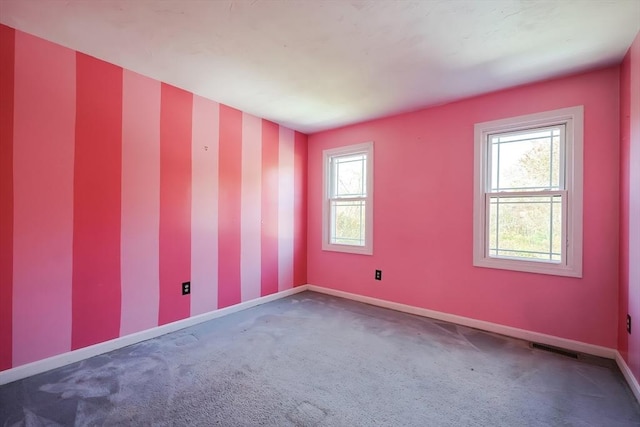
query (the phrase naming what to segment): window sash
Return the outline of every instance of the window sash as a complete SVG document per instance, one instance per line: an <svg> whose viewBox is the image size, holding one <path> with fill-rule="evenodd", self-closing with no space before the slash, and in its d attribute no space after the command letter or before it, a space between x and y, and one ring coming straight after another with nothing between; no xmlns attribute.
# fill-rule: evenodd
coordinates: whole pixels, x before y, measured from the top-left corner
<svg viewBox="0 0 640 427"><path fill-rule="evenodd" d="M532 127L523 129L489 133L485 134L484 139L486 153L485 200L484 231L484 256L488 258L535 262L566 265L567 260L566 239L567 198L566 183L566 125L563 123ZM539 259L517 256L497 255L510 250L501 250L499 244L500 230L500 223L498 218L496 225L496 249L491 249L491 199L537 198L536 197L549 199L555 196L559 196L561 200L561 229L560 262L553 260L553 229L551 225L549 238L550 242L549 259ZM551 151L553 149L551 145L554 137L554 131L558 131L559 141L559 165L555 165L558 169L558 186L554 186L550 181L548 186L509 188L502 189L494 179L499 179L501 175L500 162L500 150L494 157L494 145L518 143L525 141L533 141L548 137ZM553 178L553 154L551 152L550 161L549 179ZM520 248L512 248L513 252L527 253L527 250ZM553 225L553 212L550 212L549 222ZM508 141L493 142L497 138L504 138ZM496 176L494 178L494 164L498 164L495 171ZM523 138L529 134L533 137ZM548 132L548 136L541 135Z"/></svg>
<svg viewBox="0 0 640 427"><path fill-rule="evenodd" d="M485 191L511 191L515 190L528 191L553 190L566 190L567 159L566 154L566 143L567 131L565 122L560 124L548 125L533 127L517 130L498 132L494 132L485 134L486 164ZM503 144L507 144L516 143L529 140L533 141L541 138L514 139L513 141L494 143L493 138L515 137L520 136L546 132L551 132L551 142L553 139L553 130L559 130L559 156L558 185L554 186L553 184L529 187L523 187L501 188L499 184L500 172L500 150L497 157L493 155L493 151L494 145L499 146ZM551 155L549 176L553 177L553 157ZM497 164L496 172L497 176L493 177L493 164Z"/></svg>
<svg viewBox="0 0 640 427"><path fill-rule="evenodd" d="M369 157L367 152L355 152L342 155L334 155L329 157L330 167L329 165L330 182L328 189L328 199L342 199L344 200L356 197L367 197L367 172ZM339 177L338 166L340 158L358 157L356 156L362 156L362 159L358 160L353 160L353 162L361 162L361 175L360 182L363 190L361 194L342 194L338 191Z"/></svg>
<svg viewBox="0 0 640 427"><path fill-rule="evenodd" d="M355 152L342 155L337 155L329 157L330 167L330 180L328 200L329 217L328 238L331 245L345 245L349 246L362 247L366 246L366 215L367 187L366 183L367 177L366 173L368 157L366 152ZM350 202L361 203L359 225L360 238L338 237L338 220L336 212L339 203L348 203ZM346 163L340 161L340 159L362 157L351 162L361 162L359 179L362 190L362 195L357 196L352 194L345 195L340 193L338 186L340 181L339 170L339 165Z"/></svg>
<svg viewBox="0 0 640 427"><path fill-rule="evenodd" d="M366 218L367 212L367 204L368 202L366 197L352 197L350 198L332 198L328 200L329 219L330 223L328 228L329 234L328 238L331 245L344 245L358 247L365 247L367 240ZM360 209L361 213L359 225L360 238L353 238L337 235L337 218L335 215L335 209L339 204L350 203L360 203Z"/></svg>
<svg viewBox="0 0 640 427"><path fill-rule="evenodd" d="M568 195L567 191L559 190L535 191L534 193L530 191L508 192L503 191L497 192L485 192L484 256L487 258L513 260L527 262L533 262L566 265L568 244L567 236L568 224L568 205L567 201ZM560 197L561 221L560 250L560 260L528 258L519 256L493 255L491 245L491 199L533 199L537 198L544 199L551 199L554 197ZM550 220L550 247L549 254L553 254L553 213L550 213L549 222ZM523 249L513 249L514 252L519 252L524 253L531 252ZM495 246L497 252L509 250L500 248L499 243ZM499 221L495 226L499 228ZM496 231L497 236L500 232Z"/></svg>

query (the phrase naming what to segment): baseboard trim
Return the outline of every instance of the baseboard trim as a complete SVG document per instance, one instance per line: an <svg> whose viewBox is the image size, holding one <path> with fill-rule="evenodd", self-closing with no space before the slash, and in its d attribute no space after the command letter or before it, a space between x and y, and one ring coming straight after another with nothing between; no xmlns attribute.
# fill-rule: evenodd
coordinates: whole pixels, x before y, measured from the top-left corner
<svg viewBox="0 0 640 427"><path fill-rule="evenodd" d="M7 384L21 379L57 368L118 349L192 326L276 300L307 290L307 285L303 285L235 305L198 315L160 326L128 335L104 342L47 358L0 372L0 385Z"/></svg>
<svg viewBox="0 0 640 427"><path fill-rule="evenodd" d="M617 349L594 345L577 341L493 323L437 311L379 299L346 292L314 285L308 285L307 289L313 291L369 304L398 311L453 323L498 334L533 342L544 344L578 352L616 360Z"/></svg>
<svg viewBox="0 0 640 427"><path fill-rule="evenodd" d="M627 364L622 355L618 352L616 352L616 357L615 359L619 368L626 380L631 390L639 403L640 403L640 384L633 374L630 368Z"/></svg>

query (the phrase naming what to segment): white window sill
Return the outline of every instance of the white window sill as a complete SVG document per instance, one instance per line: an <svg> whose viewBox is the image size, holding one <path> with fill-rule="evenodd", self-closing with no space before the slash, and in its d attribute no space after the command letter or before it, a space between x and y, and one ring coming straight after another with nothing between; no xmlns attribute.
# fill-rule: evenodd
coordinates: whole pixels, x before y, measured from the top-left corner
<svg viewBox="0 0 640 427"><path fill-rule="evenodd" d="M525 272L560 276L582 278L582 272L572 267L558 263L553 263L542 261L528 261L507 259L495 258L482 258L474 260L473 266L478 267L500 269Z"/></svg>
<svg viewBox="0 0 640 427"><path fill-rule="evenodd" d="M349 245L344 245L324 243L322 249L322 250L326 251L348 253L364 255L372 255L373 253L372 248L368 247L355 246Z"/></svg>

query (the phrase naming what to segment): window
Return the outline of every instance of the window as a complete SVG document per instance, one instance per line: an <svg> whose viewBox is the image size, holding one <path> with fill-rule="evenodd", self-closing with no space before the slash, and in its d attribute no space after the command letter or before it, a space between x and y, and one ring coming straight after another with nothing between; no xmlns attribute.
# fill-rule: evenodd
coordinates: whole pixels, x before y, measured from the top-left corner
<svg viewBox="0 0 640 427"><path fill-rule="evenodd" d="M372 255L373 241L373 142L362 143L323 151L324 167L323 242L322 249L337 251Z"/></svg>
<svg viewBox="0 0 640 427"><path fill-rule="evenodd" d="M475 129L474 266L576 277L582 277L582 207L583 107L579 106L536 114L476 124Z"/></svg>

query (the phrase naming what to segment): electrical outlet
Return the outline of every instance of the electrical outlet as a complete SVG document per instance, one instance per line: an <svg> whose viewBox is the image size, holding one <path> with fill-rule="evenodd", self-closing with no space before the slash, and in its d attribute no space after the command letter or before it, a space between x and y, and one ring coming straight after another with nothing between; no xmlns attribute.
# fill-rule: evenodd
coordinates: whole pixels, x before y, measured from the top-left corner
<svg viewBox="0 0 640 427"><path fill-rule="evenodd" d="M382 280L382 271L380 270L375 270L375 280Z"/></svg>
<svg viewBox="0 0 640 427"><path fill-rule="evenodd" d="M183 282L182 285L182 295L186 295L190 294L190 282Z"/></svg>
<svg viewBox="0 0 640 427"><path fill-rule="evenodd" d="M626 322L626 328L628 333L631 334L631 317L628 313L627 315Z"/></svg>

